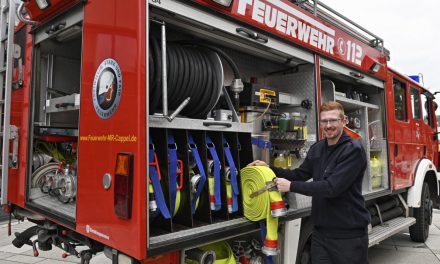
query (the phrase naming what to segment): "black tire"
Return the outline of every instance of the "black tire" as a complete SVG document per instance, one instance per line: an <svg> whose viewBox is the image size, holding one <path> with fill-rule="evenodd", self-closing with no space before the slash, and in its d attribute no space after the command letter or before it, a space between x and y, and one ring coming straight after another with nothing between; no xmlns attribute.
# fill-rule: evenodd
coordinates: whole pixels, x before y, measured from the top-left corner
<svg viewBox="0 0 440 264"><path fill-rule="evenodd" d="M310 220L311 219L307 219L302 221L301 228L300 236L298 246L297 253L296 264L311 264L311 239L313 230L313 226Z"/></svg>
<svg viewBox="0 0 440 264"><path fill-rule="evenodd" d="M416 242L424 242L427 240L429 233L429 226L432 221L432 212L433 214L432 202L430 198L429 185L425 182L422 188L421 200L421 204L420 208L414 208L413 215L416 219L416 223L409 228L410 234L411 239Z"/></svg>

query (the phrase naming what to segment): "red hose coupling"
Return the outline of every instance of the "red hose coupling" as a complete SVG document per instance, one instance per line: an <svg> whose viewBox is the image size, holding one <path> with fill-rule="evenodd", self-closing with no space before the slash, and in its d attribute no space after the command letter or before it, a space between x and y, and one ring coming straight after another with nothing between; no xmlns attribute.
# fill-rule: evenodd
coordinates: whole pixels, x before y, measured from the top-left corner
<svg viewBox="0 0 440 264"><path fill-rule="evenodd" d="M232 205L232 197L228 197L227 199L228 211L230 213L234 212L233 211L232 208L233 210Z"/></svg>
<svg viewBox="0 0 440 264"><path fill-rule="evenodd" d="M215 205L215 197L214 195L210 195L209 197L210 203L210 208L213 212L216 208Z"/></svg>
<svg viewBox="0 0 440 264"><path fill-rule="evenodd" d="M270 207L271 205L271 216L274 217L281 217L286 215L287 214L287 210L285 206L285 204L283 200L279 201L277 201L271 202Z"/></svg>
<svg viewBox="0 0 440 264"><path fill-rule="evenodd" d="M265 239L264 244L263 242L262 253L263 253L268 256L271 256L278 255L279 251L277 247L278 247L278 240L273 240Z"/></svg>

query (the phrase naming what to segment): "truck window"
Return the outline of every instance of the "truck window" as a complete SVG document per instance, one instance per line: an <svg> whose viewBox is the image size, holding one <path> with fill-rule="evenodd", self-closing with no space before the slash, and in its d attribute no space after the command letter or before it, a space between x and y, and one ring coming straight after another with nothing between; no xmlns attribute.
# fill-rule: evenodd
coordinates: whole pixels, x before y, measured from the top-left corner
<svg viewBox="0 0 440 264"><path fill-rule="evenodd" d="M429 113L430 113L430 103L427 96L424 94L423 93L421 97L423 108L422 106L423 120L425 124L433 126L432 121L430 117L431 117Z"/></svg>
<svg viewBox="0 0 440 264"><path fill-rule="evenodd" d="M413 87L411 87L411 100L412 112L412 116L414 120L420 120L421 115L420 104L420 94L418 89Z"/></svg>
<svg viewBox="0 0 440 264"><path fill-rule="evenodd" d="M395 116L396 120L405 121L407 120L407 116L406 95L406 88L404 83L394 79L393 82L394 96L395 112Z"/></svg>

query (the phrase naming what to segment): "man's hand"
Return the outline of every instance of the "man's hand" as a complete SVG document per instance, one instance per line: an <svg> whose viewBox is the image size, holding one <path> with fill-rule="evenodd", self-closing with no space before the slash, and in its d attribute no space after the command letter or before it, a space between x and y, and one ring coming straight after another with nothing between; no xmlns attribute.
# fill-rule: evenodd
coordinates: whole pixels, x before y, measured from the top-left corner
<svg viewBox="0 0 440 264"><path fill-rule="evenodd" d="M291 181L288 180L283 178L275 178L274 181L277 186L278 190L283 193L286 192L290 192L290 189Z"/></svg>
<svg viewBox="0 0 440 264"><path fill-rule="evenodd" d="M257 160L256 160L252 162L247 165L248 166L264 166L269 167L268 164L263 161Z"/></svg>

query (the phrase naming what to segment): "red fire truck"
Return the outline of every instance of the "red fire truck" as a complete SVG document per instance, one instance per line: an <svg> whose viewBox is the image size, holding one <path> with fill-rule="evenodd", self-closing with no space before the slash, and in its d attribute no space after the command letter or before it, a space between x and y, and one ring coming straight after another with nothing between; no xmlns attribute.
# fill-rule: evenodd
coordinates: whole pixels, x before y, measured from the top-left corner
<svg viewBox="0 0 440 264"><path fill-rule="evenodd" d="M344 106L347 117L346 131L360 140L369 158L363 182L363 191L372 220L369 237L371 246L407 227L413 240L423 242L428 238L433 208L439 207L438 143L434 96L418 83L386 66L391 55L380 38L319 1L257 0L134 0L130 1L104 0L10 0L4 1L1 11L0 97L2 122L1 204L11 219L28 220L36 225L15 235L14 246L32 245L36 254L57 247L87 263L97 253L102 251L115 263L211 263L223 256L208 246L215 242L227 243L229 257L242 263L271 263L310 263L310 197L290 193L282 197L287 207L276 231L280 236L271 261L262 255L260 224L244 217L243 196L249 195L248 186L243 185L240 170L257 158L280 167L293 169L299 165L312 144L322 138L317 119L321 102L338 101Z"/></svg>

